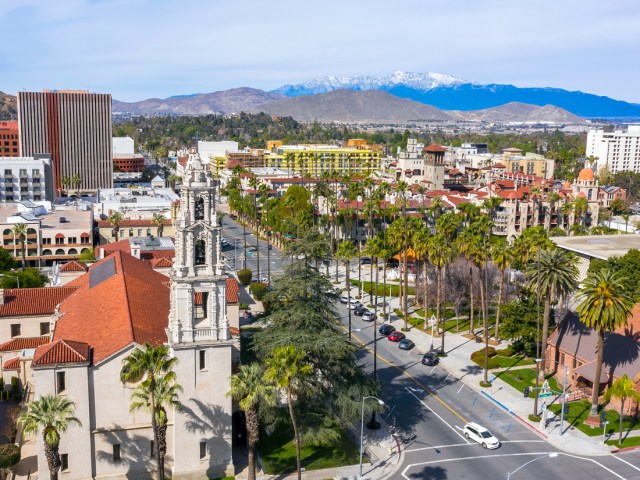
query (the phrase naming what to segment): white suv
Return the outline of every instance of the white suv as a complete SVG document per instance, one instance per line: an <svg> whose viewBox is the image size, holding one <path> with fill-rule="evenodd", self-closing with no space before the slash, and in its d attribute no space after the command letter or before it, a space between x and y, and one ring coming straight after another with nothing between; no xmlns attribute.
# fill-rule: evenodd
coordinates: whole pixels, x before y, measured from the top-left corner
<svg viewBox="0 0 640 480"><path fill-rule="evenodd" d="M500 443L498 439L487 429L479 424L473 423L469 423L464 426L463 430L464 434L467 439L471 439L481 444L485 448L491 449L495 449L499 447Z"/></svg>

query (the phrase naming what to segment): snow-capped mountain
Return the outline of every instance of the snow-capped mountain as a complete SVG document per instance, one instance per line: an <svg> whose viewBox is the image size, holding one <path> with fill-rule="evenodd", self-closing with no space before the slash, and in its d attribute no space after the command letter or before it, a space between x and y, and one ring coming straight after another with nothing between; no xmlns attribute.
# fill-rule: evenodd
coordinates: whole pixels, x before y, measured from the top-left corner
<svg viewBox="0 0 640 480"><path fill-rule="evenodd" d="M311 95L344 89L360 91L371 90L386 90L401 85L421 91L426 91L440 87L447 87L472 83L446 74L429 72L425 73L420 73L396 71L392 74L384 77L378 77L369 75L347 76L322 76L297 85L286 85L275 90L272 92L290 96L296 96Z"/></svg>

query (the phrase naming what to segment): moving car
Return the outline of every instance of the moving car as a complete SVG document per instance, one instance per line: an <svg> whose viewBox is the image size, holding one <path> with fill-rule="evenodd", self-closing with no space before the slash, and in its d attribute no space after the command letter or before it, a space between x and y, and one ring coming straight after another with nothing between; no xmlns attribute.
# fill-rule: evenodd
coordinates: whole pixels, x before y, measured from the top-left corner
<svg viewBox="0 0 640 480"><path fill-rule="evenodd" d="M405 338L400 341L398 346L400 349L407 350L411 350L415 345L413 341L407 338Z"/></svg>
<svg viewBox="0 0 640 480"><path fill-rule="evenodd" d="M354 314L357 316L363 316L364 314L367 310L364 306L360 305L354 309Z"/></svg>
<svg viewBox="0 0 640 480"><path fill-rule="evenodd" d="M429 352L424 354L422 358L421 363L428 366L435 366L439 364L439 358L436 353L432 352Z"/></svg>
<svg viewBox="0 0 640 480"><path fill-rule="evenodd" d="M466 424L463 429L464 434L467 439L471 439L481 444L483 448L494 449L498 448L500 444L499 440L486 428L476 423L471 422Z"/></svg>
<svg viewBox="0 0 640 480"><path fill-rule="evenodd" d="M229 246L229 243L227 239L223 237L222 236L220 242L222 247L226 247Z"/></svg>
<svg viewBox="0 0 640 480"><path fill-rule="evenodd" d="M388 340L395 342L399 342L404 339L406 337L404 333L398 331L394 331L388 336Z"/></svg>
<svg viewBox="0 0 640 480"><path fill-rule="evenodd" d="M387 336L394 332L395 331L395 327L391 326L393 325L384 324L380 326L379 331L380 334Z"/></svg>
<svg viewBox="0 0 640 480"><path fill-rule="evenodd" d="M374 321L376 317L374 313L368 310L366 310L363 315L362 317L363 321L368 321L366 322Z"/></svg>

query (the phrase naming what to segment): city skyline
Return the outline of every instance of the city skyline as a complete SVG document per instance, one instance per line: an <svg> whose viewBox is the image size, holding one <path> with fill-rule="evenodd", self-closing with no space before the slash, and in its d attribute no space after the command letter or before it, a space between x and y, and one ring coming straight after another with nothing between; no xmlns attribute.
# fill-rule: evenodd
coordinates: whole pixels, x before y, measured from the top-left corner
<svg viewBox="0 0 640 480"><path fill-rule="evenodd" d="M437 72L480 83L513 84L520 87L554 87L591 93L640 104L634 80L639 74L640 32L635 26L640 18L640 5L617 0L605 4L593 0L556 2L544 0L530 4L500 0L444 2L410 0L393 5L380 1L339 3L333 0L326 1L315 11L303 10L299 4L286 0L273 5L251 0L240 3L193 1L62 0L53 4L39 0L9 0L0 4L0 15L6 38L18 38L20 47L0 53L1 91L13 94L22 90L81 89L112 94L115 99L126 101L217 91L246 86L268 90L326 75L387 75L394 71Z"/></svg>

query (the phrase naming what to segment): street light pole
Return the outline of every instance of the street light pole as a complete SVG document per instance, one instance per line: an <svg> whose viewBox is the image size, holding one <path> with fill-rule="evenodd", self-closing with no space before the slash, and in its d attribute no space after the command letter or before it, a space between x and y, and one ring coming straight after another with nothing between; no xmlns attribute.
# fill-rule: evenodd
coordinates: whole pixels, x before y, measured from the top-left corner
<svg viewBox="0 0 640 480"><path fill-rule="evenodd" d="M434 347L434 328L437 321L437 320L433 314L432 315L430 318L429 322L431 325L431 342L430 351L433 351Z"/></svg>
<svg viewBox="0 0 640 480"><path fill-rule="evenodd" d="M512 472L508 472L507 480L510 480L512 476L520 470L528 465L533 462L544 458L556 458L559 454L554 452L555 453L551 453L533 459L527 462L519 467L514 471Z"/></svg>
<svg viewBox="0 0 640 480"><path fill-rule="evenodd" d="M374 396L367 396L362 398L361 417L361 425L360 448L359 472L359 477L363 477L363 446L364 424L364 406L365 400L369 399L373 399L377 400L380 405L384 405L384 402L380 399Z"/></svg>

